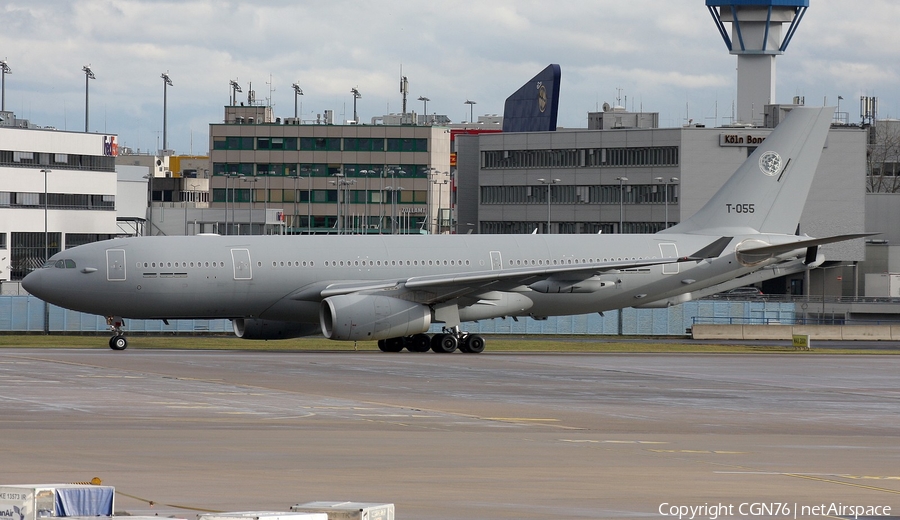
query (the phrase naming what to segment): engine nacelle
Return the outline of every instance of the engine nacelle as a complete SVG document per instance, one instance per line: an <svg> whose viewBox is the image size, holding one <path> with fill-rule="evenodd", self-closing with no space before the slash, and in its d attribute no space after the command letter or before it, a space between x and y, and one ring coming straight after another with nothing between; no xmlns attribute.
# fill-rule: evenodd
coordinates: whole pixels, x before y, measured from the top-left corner
<svg viewBox="0 0 900 520"><path fill-rule="evenodd" d="M594 279L580 280L558 280L550 278L536 282L528 286L531 290L544 293L593 293L605 287L616 285L611 281L603 281Z"/></svg>
<svg viewBox="0 0 900 520"><path fill-rule="evenodd" d="M320 329L316 324L267 320L237 318L232 320L233 329L236 336L243 339L258 340L288 339L314 335L319 333Z"/></svg>
<svg viewBox="0 0 900 520"><path fill-rule="evenodd" d="M426 332L431 324L431 310L428 306L388 296L349 294L330 297L323 300L320 309L320 322L322 334L328 339L341 340L375 340L406 336Z"/></svg>

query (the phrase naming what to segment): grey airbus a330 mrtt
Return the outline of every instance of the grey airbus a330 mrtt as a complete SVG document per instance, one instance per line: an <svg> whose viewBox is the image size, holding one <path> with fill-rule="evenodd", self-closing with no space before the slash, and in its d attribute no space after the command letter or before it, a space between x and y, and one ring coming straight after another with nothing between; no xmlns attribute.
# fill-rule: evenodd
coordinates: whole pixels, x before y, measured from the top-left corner
<svg viewBox="0 0 900 520"><path fill-rule="evenodd" d="M833 109L800 107L794 109L698 213L668 230L648 235L240 236L159 236L116 239L79 246L56 254L22 281L26 291L63 308L106 316L114 333L109 346L119 351L128 345L122 331L123 318L143 319L230 318L237 336L252 339L280 339L320 333L332 340L376 340L383 351L461 351L475 353L484 350L484 338L459 330L462 322L498 317L576 315L628 307L673 305L720 291L799 271L825 261L817 246L865 235L847 235L818 239L794 234L834 115ZM427 335L432 323L443 324L442 334Z"/></svg>

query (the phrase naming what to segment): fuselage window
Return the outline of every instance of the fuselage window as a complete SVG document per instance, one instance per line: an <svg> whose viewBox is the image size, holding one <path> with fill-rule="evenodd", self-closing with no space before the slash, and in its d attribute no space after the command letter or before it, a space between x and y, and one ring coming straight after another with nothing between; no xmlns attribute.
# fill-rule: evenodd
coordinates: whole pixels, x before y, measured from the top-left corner
<svg viewBox="0 0 900 520"><path fill-rule="evenodd" d="M313 267L315 265L314 262L310 261L309 264L310 267Z"/></svg>

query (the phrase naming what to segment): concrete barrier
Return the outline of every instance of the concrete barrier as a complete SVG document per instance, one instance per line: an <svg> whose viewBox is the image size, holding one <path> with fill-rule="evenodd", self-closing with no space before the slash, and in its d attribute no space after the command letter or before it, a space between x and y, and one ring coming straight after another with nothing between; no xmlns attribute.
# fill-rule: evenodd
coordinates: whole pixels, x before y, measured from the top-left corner
<svg viewBox="0 0 900 520"><path fill-rule="evenodd" d="M792 340L793 332L793 327L789 325L743 325L743 339L748 340Z"/></svg>
<svg viewBox="0 0 900 520"><path fill-rule="evenodd" d="M873 325L869 326L863 325L858 325L854 326L842 326L842 340L891 340L891 325Z"/></svg>
<svg viewBox="0 0 900 520"><path fill-rule="evenodd" d="M692 328L692 338L700 340L782 340L791 341L794 334L809 335L811 340L879 341L900 341L900 325L751 325L735 325L695 324Z"/></svg>
<svg viewBox="0 0 900 520"><path fill-rule="evenodd" d="M696 324L691 327L693 339L716 340L743 339L743 325L722 325Z"/></svg>
<svg viewBox="0 0 900 520"><path fill-rule="evenodd" d="M793 328L793 334L809 335L812 340L843 340L841 326L823 325L795 325Z"/></svg>

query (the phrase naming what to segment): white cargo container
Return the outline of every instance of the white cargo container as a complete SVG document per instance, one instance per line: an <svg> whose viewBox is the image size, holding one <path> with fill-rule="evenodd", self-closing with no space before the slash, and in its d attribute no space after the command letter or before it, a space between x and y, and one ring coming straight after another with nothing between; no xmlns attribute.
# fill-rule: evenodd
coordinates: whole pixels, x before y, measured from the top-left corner
<svg viewBox="0 0 900 520"><path fill-rule="evenodd" d="M327 513L328 520L394 520L394 504L351 502L339 502L317 501L292 506L290 511L309 512L322 512Z"/></svg>
<svg viewBox="0 0 900 520"><path fill-rule="evenodd" d="M112 516L114 509L114 487L107 486L76 484L51 484L35 485L28 484L24 485L0 485L0 518L7 520L35 520L48 517L91 516Z"/></svg>
<svg viewBox="0 0 900 520"><path fill-rule="evenodd" d="M865 296L870 297L888 297L895 298L900 297L900 274L888 273L867 273L865 276Z"/></svg>
<svg viewBox="0 0 900 520"><path fill-rule="evenodd" d="M328 520L327 514L323 513L319 513L264 511L245 511L240 512L206 513L198 515L198 520Z"/></svg>

